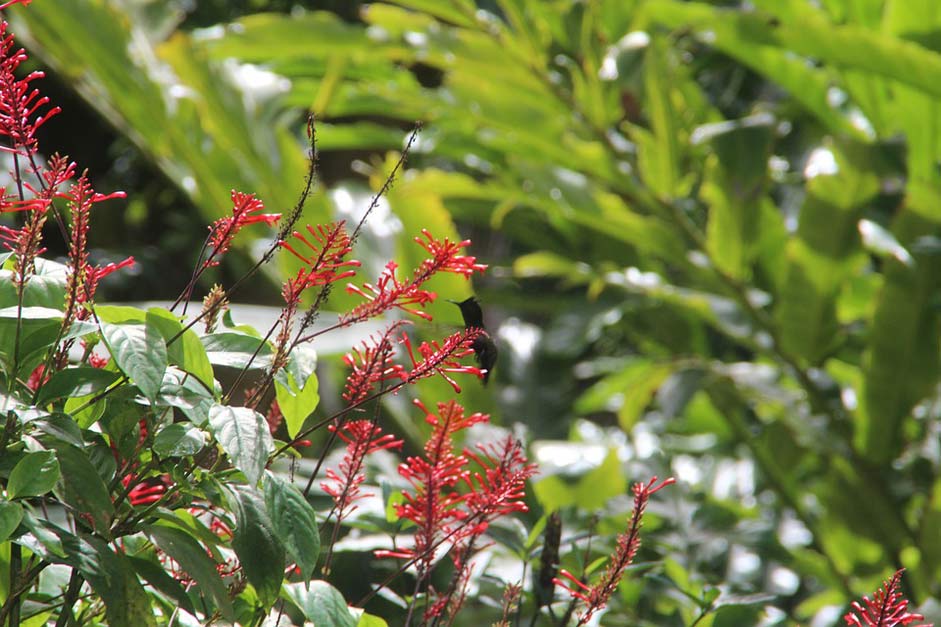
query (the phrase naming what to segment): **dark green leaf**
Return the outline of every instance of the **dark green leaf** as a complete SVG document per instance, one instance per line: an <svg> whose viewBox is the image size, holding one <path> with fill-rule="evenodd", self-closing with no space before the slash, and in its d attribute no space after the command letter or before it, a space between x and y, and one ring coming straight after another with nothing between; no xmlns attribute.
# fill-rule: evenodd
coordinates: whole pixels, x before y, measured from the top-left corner
<svg viewBox="0 0 941 627"><path fill-rule="evenodd" d="M155 545L176 561L184 571L196 581L204 592L210 595L218 608L229 621L235 616L226 586L216 569L216 565L201 545L187 532L177 528L163 525L151 525L144 529Z"/></svg>
<svg viewBox="0 0 941 627"><path fill-rule="evenodd" d="M112 371L90 367L78 367L74 368L67 368L54 373L52 377L42 386L37 402L39 406L62 398L88 396L99 392L110 386L120 378L120 374Z"/></svg>
<svg viewBox="0 0 941 627"><path fill-rule="evenodd" d="M264 502L253 488L244 488L236 486L233 492L237 526L235 530L232 545L249 582L253 585L262 603L266 608L270 608L277 599L284 575L285 561L284 549L278 540L271 521L266 511Z"/></svg>
<svg viewBox="0 0 941 627"><path fill-rule="evenodd" d="M297 487L272 473L266 472L264 486L265 505L275 533L289 555L300 568L303 577L308 580L314 572L320 551L320 538L314 510Z"/></svg>
<svg viewBox="0 0 941 627"><path fill-rule="evenodd" d="M54 451L40 451L26 454L16 465L10 475L7 488L8 496L11 500L20 497L41 496L52 489L60 476L60 467Z"/></svg>
<svg viewBox="0 0 941 627"><path fill-rule="evenodd" d="M191 614L196 615L196 611L191 600L179 582L167 573L164 566L141 557L128 556L129 561L139 575L151 585L169 598L181 608Z"/></svg>
<svg viewBox="0 0 941 627"><path fill-rule="evenodd" d="M23 511L21 506L17 503L9 502L0 498L0 543L4 542L9 538L19 525L23 517Z"/></svg>
<svg viewBox="0 0 941 627"><path fill-rule="evenodd" d="M357 623L348 606L342 594L328 582L320 580L316 580L308 583L293 583L284 585L284 591L286 595L303 613L306 619L317 625L323 625L333 627L355 627Z"/></svg>
<svg viewBox="0 0 941 627"><path fill-rule="evenodd" d="M48 438L43 441L48 447L55 450L61 471L55 490L56 495L80 513L88 515L93 522L94 528L100 533L108 535L109 529L114 512L108 490L97 470L84 450L58 440Z"/></svg>

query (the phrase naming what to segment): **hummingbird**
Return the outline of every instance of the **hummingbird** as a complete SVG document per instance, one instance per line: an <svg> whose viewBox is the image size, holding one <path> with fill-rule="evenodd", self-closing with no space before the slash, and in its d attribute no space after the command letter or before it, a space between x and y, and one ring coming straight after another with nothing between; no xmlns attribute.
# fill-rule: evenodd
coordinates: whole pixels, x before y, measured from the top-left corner
<svg viewBox="0 0 941 627"><path fill-rule="evenodd" d="M498 354L497 346L492 338L485 330L482 310L476 297L472 296L462 301L448 300L460 308L466 329L476 328L484 331L472 342L471 347L475 354L476 361L483 371L483 384L487 384Z"/></svg>

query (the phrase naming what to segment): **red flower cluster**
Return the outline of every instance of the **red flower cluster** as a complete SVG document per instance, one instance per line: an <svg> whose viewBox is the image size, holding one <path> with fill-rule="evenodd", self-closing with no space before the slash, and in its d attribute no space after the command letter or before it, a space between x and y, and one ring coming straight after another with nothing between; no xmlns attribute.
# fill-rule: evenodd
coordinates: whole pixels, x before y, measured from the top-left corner
<svg viewBox="0 0 941 627"><path fill-rule="evenodd" d="M359 261L345 259L352 249L352 243L345 229L345 221L339 221L327 226L319 225L315 228L309 225L306 228L314 243L297 230L293 232L295 247L286 241L280 241L279 245L300 260L305 265L298 272L297 276L283 284L282 295L286 303L296 303L305 289L315 286L321 286L356 275L353 269L361 265ZM298 251L302 245L312 252L306 255Z"/></svg>
<svg viewBox="0 0 941 627"><path fill-rule="evenodd" d="M481 328L470 328L455 333L447 337L440 346L437 341L423 342L417 349L421 359L416 359L410 340L407 335L403 334L402 342L406 347L413 367L411 371L404 375L404 380L410 383L438 374L442 376L452 387L456 393L460 393L461 388L447 373L464 373L471 374L483 379L483 371L476 367L459 363L458 359L473 353L472 345L475 340L485 333Z"/></svg>
<svg viewBox="0 0 941 627"><path fill-rule="evenodd" d="M417 565L419 584L427 580L436 558L437 547L448 542L455 571L450 584L425 610L425 619L447 614L454 616L463 601L470 574L470 558L477 542L495 519L512 513L527 511L525 503L525 482L536 473L536 466L527 461L521 444L511 436L497 443L480 445L475 452L466 449L460 454L455 451L453 436L459 431L488 420L488 416L478 413L466 415L462 406L455 401L438 404L438 414L431 413L418 401L414 401L426 414L426 420L434 429L424 448L424 456L411 456L399 468L399 472L412 486L412 491L403 492L404 503L395 506L397 515L415 524L413 546L389 551L376 551L377 557L394 557L414 560ZM468 467L471 460L480 467L473 473Z"/></svg>
<svg viewBox="0 0 941 627"><path fill-rule="evenodd" d="M861 604L855 600L851 605L853 609L842 617L848 626L863 627L888 627L907 626L917 621L925 620L923 615L907 612L908 601L899 589L902 574L905 569L900 569L890 578L884 582L883 587L876 591L871 601L868 597L863 597ZM933 627L929 624L912 625L912 627Z"/></svg>
<svg viewBox="0 0 941 627"><path fill-rule="evenodd" d="M218 265L218 258L228 251L234 238L243 227L252 224L262 222L271 225L277 222L282 214L273 214L257 213L264 210L264 203L254 195L232 190L231 199L233 204L232 215L219 218L209 227L210 233L207 245L213 250L202 265L201 270Z"/></svg>
<svg viewBox="0 0 941 627"><path fill-rule="evenodd" d="M425 238L416 237L415 241L429 252L431 257L424 260L414 272L411 279L403 282L396 277L397 264L393 261L388 262L375 285L366 283L361 288L351 284L347 285L347 291L363 297L368 301L340 317L341 324L347 325L362 321L396 308L429 320L431 316L420 308L435 300L436 293L422 289L422 285L438 272L459 274L468 278L475 272L483 272L488 266L476 263L476 258L460 254L461 250L471 243L468 239L454 244L446 238L441 241L435 240L428 231L423 229L422 234Z"/></svg>
<svg viewBox="0 0 941 627"><path fill-rule="evenodd" d="M617 548L609 561L605 572L594 585L588 586L569 572L563 569L558 572L568 581L554 579L555 583L563 587L574 597L584 602L586 609L579 617L577 625L585 625L597 611L603 609L618 586L625 570L632 563L640 544L640 532L643 515L650 497L659 490L676 482L674 478L668 478L658 484L656 475L646 484L638 483L633 486L634 504L627 531L617 537Z"/></svg>
<svg viewBox="0 0 941 627"><path fill-rule="evenodd" d="M329 482L321 482L322 489L333 498L338 524L356 509L354 502L372 494L360 492L360 486L365 480L363 469L366 456L381 450L390 449L401 449L404 441L389 434L382 434L382 429L372 421L366 420L349 421L340 427L331 424L328 428L347 444L347 448L339 467L339 473L331 469L325 470Z"/></svg>
<svg viewBox="0 0 941 627"><path fill-rule="evenodd" d="M399 321L389 327L380 335L375 335L362 343L362 348L354 348L343 357L343 361L351 368L342 397L351 405L358 404L368 397L375 384L391 380L402 380L405 371L403 367L393 361L394 346L391 338L406 321Z"/></svg>
<svg viewBox="0 0 941 627"><path fill-rule="evenodd" d="M47 121L62 110L58 107L53 107L43 112L42 110L49 102L49 97L41 96L38 89L32 88L31 83L45 74L40 71L34 71L21 78L17 76L18 67L29 58L23 49L13 51L14 39L13 34L7 34L8 23L0 20L0 135L8 138L9 146L0 146L1 150L24 156L29 156L36 152L38 145L35 135L38 129ZM5 2L0 8L1 9L17 2Z"/></svg>

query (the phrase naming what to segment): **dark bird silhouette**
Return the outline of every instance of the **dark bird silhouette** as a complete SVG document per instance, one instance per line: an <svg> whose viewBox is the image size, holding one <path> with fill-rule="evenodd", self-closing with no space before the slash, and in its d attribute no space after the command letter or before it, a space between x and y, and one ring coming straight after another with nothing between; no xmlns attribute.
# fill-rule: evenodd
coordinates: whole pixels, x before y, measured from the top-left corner
<svg viewBox="0 0 941 627"><path fill-rule="evenodd" d="M483 371L483 382L486 386L497 359L498 351L495 343L488 333L484 330L483 313L479 303L475 297L472 296L463 301L448 301L460 307L466 329L475 328L483 330L483 333L473 340L471 347L475 354L476 361Z"/></svg>

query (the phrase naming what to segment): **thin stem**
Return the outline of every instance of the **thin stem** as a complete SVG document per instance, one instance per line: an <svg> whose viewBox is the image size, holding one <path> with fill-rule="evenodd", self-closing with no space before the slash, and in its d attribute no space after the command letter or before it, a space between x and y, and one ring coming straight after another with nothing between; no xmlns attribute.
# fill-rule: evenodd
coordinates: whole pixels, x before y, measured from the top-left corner
<svg viewBox="0 0 941 627"><path fill-rule="evenodd" d="M19 627L20 621L21 599L20 594L13 593L17 586L22 564L22 549L19 544L13 543L10 549L9 584L11 591L11 603L9 611L9 627Z"/></svg>
<svg viewBox="0 0 941 627"><path fill-rule="evenodd" d="M72 609L82 585L83 579L77 569L73 568L71 574L60 612L54 627L65 627L70 619L73 615Z"/></svg>

